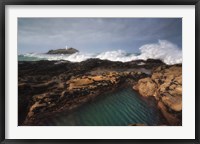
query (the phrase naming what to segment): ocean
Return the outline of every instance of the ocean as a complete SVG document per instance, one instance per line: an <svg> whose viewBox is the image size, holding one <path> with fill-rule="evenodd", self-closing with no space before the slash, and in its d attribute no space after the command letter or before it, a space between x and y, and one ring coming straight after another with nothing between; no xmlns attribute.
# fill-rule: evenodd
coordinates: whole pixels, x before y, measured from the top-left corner
<svg viewBox="0 0 200 144"><path fill-rule="evenodd" d="M128 53L122 49L110 51L106 51L99 53L87 53L79 52L69 55L65 55L61 54L57 55L44 54L40 53L30 53L22 54L18 55L18 61L28 61L47 60L67 60L73 62L79 62L92 58L96 58L104 60L117 61L126 62L141 59L139 60L155 59L159 59L163 61L165 63L169 65L180 63L182 63L182 49L173 44L168 41L164 40L159 40L157 44L148 44L144 45L139 48L139 53Z"/></svg>
<svg viewBox="0 0 200 144"><path fill-rule="evenodd" d="M157 107L155 100L150 98L148 100L142 97L137 93L130 88L126 88L112 93L102 95L97 97L93 102L84 105L70 113L65 113L59 114L45 121L44 120L44 125L67 126L126 126L130 124L144 124L153 126L156 125L161 125L165 123L165 121ZM99 53L88 53L78 52L70 55L58 54L31 53L22 54L18 55L18 61L38 61L42 60L55 61L64 60L72 62L79 62L84 61L88 59L95 58L103 60L117 61L126 62L130 61L137 60L158 59L169 65L177 64L182 62L182 50L172 44L168 43L164 41L159 41L159 44L147 45L140 47L140 53L128 53L124 50L106 51Z"/></svg>

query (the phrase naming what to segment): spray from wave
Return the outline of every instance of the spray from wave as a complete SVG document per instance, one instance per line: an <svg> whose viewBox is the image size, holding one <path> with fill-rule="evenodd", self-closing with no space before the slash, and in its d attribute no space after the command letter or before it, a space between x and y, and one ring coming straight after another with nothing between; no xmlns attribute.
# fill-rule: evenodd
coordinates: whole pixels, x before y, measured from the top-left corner
<svg viewBox="0 0 200 144"><path fill-rule="evenodd" d="M168 41L164 40L159 40L158 43L154 44L148 44L141 47L140 46L141 55L138 56L138 59L143 59L145 60L149 58L155 59L159 59L166 63L167 64L171 64L182 63L182 50L179 48L174 44Z"/></svg>
<svg viewBox="0 0 200 144"><path fill-rule="evenodd" d="M164 40L159 40L158 43L148 44L144 45L138 49L140 50L140 55L133 54L129 54L122 50L113 51L109 51L98 54L92 54L86 53L88 54L80 53L76 53L69 55L65 55L59 54L59 55L39 54L35 53L31 54L26 54L23 56L28 57L36 57L41 60L41 59L54 60L67 60L73 62L79 62L92 58L98 58L104 60L117 61L126 62L134 60L143 59L141 60L154 59L159 59L161 60L165 63L171 65L173 64L182 63L182 50L179 48L174 44L168 41Z"/></svg>

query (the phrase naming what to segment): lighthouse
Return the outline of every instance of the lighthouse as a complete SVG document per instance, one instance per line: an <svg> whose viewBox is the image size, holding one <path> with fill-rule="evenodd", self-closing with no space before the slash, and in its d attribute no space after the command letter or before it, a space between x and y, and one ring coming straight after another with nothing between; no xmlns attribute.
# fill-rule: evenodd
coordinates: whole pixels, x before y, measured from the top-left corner
<svg viewBox="0 0 200 144"><path fill-rule="evenodd" d="M66 45L65 47L67 51L68 47L68 46Z"/></svg>

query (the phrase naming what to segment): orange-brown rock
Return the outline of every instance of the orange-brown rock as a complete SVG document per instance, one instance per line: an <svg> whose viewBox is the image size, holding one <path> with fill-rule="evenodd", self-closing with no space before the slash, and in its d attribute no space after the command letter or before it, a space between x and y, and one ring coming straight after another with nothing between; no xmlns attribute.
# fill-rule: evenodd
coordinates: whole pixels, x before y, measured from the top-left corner
<svg viewBox="0 0 200 144"><path fill-rule="evenodd" d="M162 113L163 115L166 119L170 126L171 125L181 125L181 119L179 118L175 115L169 112L168 111L165 105L160 101L158 103L158 107Z"/></svg>
<svg viewBox="0 0 200 144"><path fill-rule="evenodd" d="M163 61L150 59L146 60L139 60L127 62L114 62L106 60L93 59L89 59L81 62L74 63L67 61L47 61L43 60L39 61L19 61L18 64L19 71L18 72L18 117L18 125L42 125L42 121L49 118L49 116L54 116L58 113L75 109L83 104L93 100L97 96L105 92L109 92L115 90L124 85L133 85L133 83L137 83L139 79L147 77L151 73L152 69L162 65L166 65L162 62ZM178 87L177 90L181 90Z"/></svg>
<svg viewBox="0 0 200 144"><path fill-rule="evenodd" d="M23 124L26 125L39 125L41 122L43 120L50 114L73 110L83 104L92 100L97 96L105 92L111 91L119 86L124 83L129 79L134 79L134 77L137 81L139 78L147 76L146 75L146 74L139 72L114 72L110 71L112 72L103 73L102 75L84 75L74 76L69 80L63 84L59 83L54 83L55 90L52 89L51 91L40 94L38 94L34 95L31 101L27 116ZM41 84L37 87L43 87L44 85L45 84ZM51 83L53 82L48 82Z"/></svg>
<svg viewBox="0 0 200 144"><path fill-rule="evenodd" d="M133 89L138 91L141 95L146 97L149 96L154 96L158 101L158 106L163 114L166 118L168 121L170 125L175 125L180 124L182 117L182 69L182 65L174 65L170 66L164 65L165 66L160 66L153 71L151 77L140 79L137 84L133 86Z"/></svg>
<svg viewBox="0 0 200 144"><path fill-rule="evenodd" d="M137 85L133 87L136 91L137 89L141 95L146 97L149 96L154 96L157 88L157 85L153 82L151 78L143 78L145 79L141 79L139 80Z"/></svg>

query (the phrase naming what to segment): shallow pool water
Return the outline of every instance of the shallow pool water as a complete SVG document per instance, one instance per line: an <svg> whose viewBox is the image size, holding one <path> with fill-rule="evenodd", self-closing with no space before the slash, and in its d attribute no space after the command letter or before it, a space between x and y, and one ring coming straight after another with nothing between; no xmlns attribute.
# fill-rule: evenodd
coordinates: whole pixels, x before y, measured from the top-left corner
<svg viewBox="0 0 200 144"><path fill-rule="evenodd" d="M164 123L165 122L158 109L157 108L155 100L150 98L145 98L141 97L138 93L134 91L130 88L126 88L117 91L113 93L105 94L102 95L97 97L93 102L88 103L84 105L72 112L68 114L63 113L51 119L50 118L46 124L46 125L63 126L126 126L130 124L134 124L138 123L140 124L155 125L159 125Z"/></svg>

